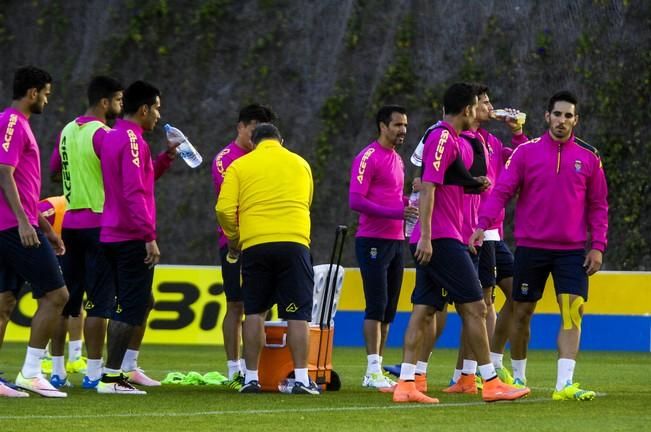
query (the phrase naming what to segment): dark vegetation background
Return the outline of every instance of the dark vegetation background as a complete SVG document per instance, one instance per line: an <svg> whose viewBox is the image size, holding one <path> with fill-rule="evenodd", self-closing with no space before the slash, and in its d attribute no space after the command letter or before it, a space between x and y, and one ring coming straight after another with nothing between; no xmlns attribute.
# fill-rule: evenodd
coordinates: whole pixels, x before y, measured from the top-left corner
<svg viewBox="0 0 651 432"><path fill-rule="evenodd" d="M606 258L606 269L651 270L650 132L651 62L651 1L568 0L564 1L470 0L205 0L88 0L51 1L0 0L0 101L10 103L13 72L17 66L30 63L47 69L54 77L53 94L45 114L33 117L32 126L41 145L45 196L61 193L58 185L49 182L48 161L58 131L85 108L85 88L92 74L115 75L127 84L136 79L150 80L163 90L162 119L183 129L204 156L205 164L193 171L179 161L157 184L159 242L165 263L217 264L213 187L210 172L212 157L234 137L238 108L253 101L269 104L278 112L288 147L304 156L312 165L317 186L313 210L313 249L316 261L327 261L336 224L355 225L356 217L347 207L347 193L350 164L355 154L375 137L374 112L383 103L402 103L408 107L410 128L402 153L406 161L425 128L439 118L441 94L447 85L458 80L479 80L489 85L495 107L515 106L529 114L525 131L531 138L544 132L543 112L550 94L565 87L577 93L581 102L578 135L601 150L610 189L610 243ZM164 148L161 126L148 138L154 151ZM345 265L356 265L350 238L344 259ZM488 127L508 141L507 131L499 123ZM563 223L563 214L548 223Z"/></svg>

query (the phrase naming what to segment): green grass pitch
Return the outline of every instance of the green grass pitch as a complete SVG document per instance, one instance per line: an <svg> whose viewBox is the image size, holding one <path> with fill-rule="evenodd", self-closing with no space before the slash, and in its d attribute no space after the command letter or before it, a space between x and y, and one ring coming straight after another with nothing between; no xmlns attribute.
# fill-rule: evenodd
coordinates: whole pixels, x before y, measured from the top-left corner
<svg viewBox="0 0 651 432"><path fill-rule="evenodd" d="M100 395L80 388L81 374L72 375L74 385L66 400L46 399L34 394L27 399L0 398L0 431L71 431L233 431L242 430L279 431L410 431L422 430L437 431L642 431L651 430L651 353L581 352L575 377L584 387L598 392L597 400L589 402L553 402L550 397L556 374L556 353L549 351L532 351L529 356L528 379L533 391L528 399L511 403L484 404L478 395L445 395L441 391L451 376L456 353L450 350L436 350L432 357L428 374L430 394L441 399L441 405L393 404L389 395L362 388L360 384L366 361L362 348L335 348L333 356L334 368L342 378L343 386L340 392L327 392L320 396L297 396L277 394L242 395L220 387L165 386L148 390L147 396ZM225 371L225 361L222 347L194 346L149 346L142 348L140 363L152 377L162 379L168 371ZM0 367L6 379L14 378L22 362L25 344L7 343L0 352ZM401 351L392 349L385 353L385 364L398 363Z"/></svg>

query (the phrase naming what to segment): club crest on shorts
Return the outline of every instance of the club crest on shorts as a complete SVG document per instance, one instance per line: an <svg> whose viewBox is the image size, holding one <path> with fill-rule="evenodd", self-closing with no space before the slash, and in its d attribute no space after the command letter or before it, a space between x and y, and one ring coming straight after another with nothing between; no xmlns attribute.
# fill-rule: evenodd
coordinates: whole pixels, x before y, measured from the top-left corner
<svg viewBox="0 0 651 432"><path fill-rule="evenodd" d="M577 172L581 172L582 166L582 161L580 160L575 160L574 165L575 171Z"/></svg>
<svg viewBox="0 0 651 432"><path fill-rule="evenodd" d="M378 254L377 248L373 247L374 248L370 248L370 255L371 259L376 259Z"/></svg>
<svg viewBox="0 0 651 432"><path fill-rule="evenodd" d="M523 295L527 295L528 293L529 287L527 283L522 283L520 288L521 292Z"/></svg>

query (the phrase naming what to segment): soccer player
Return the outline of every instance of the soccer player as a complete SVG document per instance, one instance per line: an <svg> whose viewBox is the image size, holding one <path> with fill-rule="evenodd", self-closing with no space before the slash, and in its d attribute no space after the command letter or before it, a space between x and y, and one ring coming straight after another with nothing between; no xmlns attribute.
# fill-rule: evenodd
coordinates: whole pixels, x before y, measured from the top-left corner
<svg viewBox="0 0 651 432"><path fill-rule="evenodd" d="M160 118L160 91L151 84L137 80L125 90L123 101L125 118L116 120L114 128L105 138L100 158L104 185L105 198L101 224L100 239L116 283L116 304L108 329L108 340L107 359L101 379L96 388L98 393L129 394L147 394L132 386L121 372L122 362L136 327L144 325L152 297L151 293L154 267L160 259L160 253L156 241L156 213L154 193L155 170L149 146L142 134L146 131L152 131Z"/></svg>
<svg viewBox="0 0 651 432"><path fill-rule="evenodd" d="M508 370L503 365L503 353L508 340L512 321L512 309L513 255L503 239L503 224L505 213L503 210L485 237L479 252L479 275L482 286L485 290L485 300L493 317L487 321L491 350L491 359L501 380L508 384L515 382ZM509 128L511 132L511 147L506 147L499 139L481 126L494 118L493 109L488 93L490 89L484 85L479 85L478 92L479 104L477 112L477 119L478 127L475 132L482 140L488 153L487 164L487 176L492 185L481 195L481 201L486 202L506 162L514 148L529 140L523 132L523 124L516 121L514 116L496 119L504 122ZM485 289L493 290L497 284L503 292L506 300L495 320L493 301L494 296ZM517 114L517 110L506 108L510 113Z"/></svg>
<svg viewBox="0 0 651 432"><path fill-rule="evenodd" d="M496 317L493 303L496 278L499 275L507 301L499 315L500 331L497 337L503 353L508 336L511 315L510 282L513 262L512 255L504 243L497 245L501 235L504 212L502 212L500 220L490 232L490 241L484 241L481 246L475 245L478 254L471 254L482 287L487 310L486 323L489 341L493 341ZM492 119L493 106L488 95L488 87L482 84L475 84L478 100L475 119L470 130L460 133L462 142L479 144L483 149L487 164L486 174L491 186L480 195L465 195L462 237L467 241L477 227L479 204L487 199L503 164L513 150L509 147L504 147L501 141L481 126ZM470 350L462 349L449 387L442 391L449 393L476 393L475 385L470 378L465 378L463 383L459 383L462 374L475 376L477 365ZM527 140L522 131L522 125L513 118L506 118L502 119L510 128L512 132L512 146L516 147ZM508 384L513 384L513 379L502 365L502 355L490 352L491 359L501 380ZM496 255L497 247L500 252L499 268L497 265ZM517 110L509 109L509 112L517 113ZM502 337L506 329L507 338Z"/></svg>
<svg viewBox="0 0 651 432"><path fill-rule="evenodd" d="M82 383L82 388L95 389L102 374L102 354L107 326L107 319L111 317L114 308L115 288L112 273L99 239L104 199L104 187L100 161L105 136L111 129L105 125L113 121L122 113L124 87L117 80L102 75L92 78L87 90L88 106L86 112L66 125L60 135L58 144L50 161L50 166L53 176L60 173L64 195L68 202L68 212L63 224L63 239L67 246L67 255L62 261L64 277L68 283L71 297L64 311L65 319L79 314L85 292L87 300L85 306L87 317L84 327L88 356L87 368ZM122 363L121 370L125 372L132 383L148 386L157 386L159 382L148 377L137 366L136 361L145 326L137 326ZM63 320L52 343L53 359L53 370L50 380L56 386L66 385L66 371L70 372L75 370L73 363L63 368L62 356L65 339L65 328ZM169 149L154 159L154 171L156 180L169 168L176 155L175 149Z"/></svg>
<svg viewBox="0 0 651 432"><path fill-rule="evenodd" d="M241 262L239 258L232 263L227 259L228 249L228 240L223 233L222 229L218 226L218 240L224 289L227 302L227 307L222 326L223 335L227 361L229 388L239 390L244 382L244 377L240 359L241 329L244 312L240 280L240 274ZM237 125L237 137L216 155L213 162L212 173L216 196L219 197L220 190L227 169L233 161L250 152L253 148L251 137L252 132L259 123L267 123L275 121L275 114L267 107L257 104L250 104L240 110Z"/></svg>
<svg viewBox="0 0 651 432"><path fill-rule="evenodd" d="M252 141L255 147L250 153L233 162L226 172L216 207L219 223L228 239L229 256L233 259L242 254L242 293L246 318L243 325L244 353L246 363L245 382L240 393L259 393L261 389L258 378L258 364L265 337L264 324L266 313L274 303L278 304L279 317L288 322L287 339L294 365L295 383L291 393L316 395L321 392L308 375L309 322L311 318L313 289L313 271L309 249L310 239L310 209L313 193L313 181L309 164L302 158L284 148L282 138L277 128L269 123L261 123L253 130Z"/></svg>
<svg viewBox="0 0 651 432"><path fill-rule="evenodd" d="M88 108L85 113L67 124L61 132L51 162L55 169L53 173L61 171L62 190L67 203L67 212L63 222L62 237L67 247L67 253L62 260L62 270L70 292L70 297L51 342L52 366L50 381L55 387L70 386L63 354L68 318L80 316L84 292L87 298L85 327L86 345L88 356L87 369L81 385L85 388L94 388L101 377L102 352L106 333L106 321L111 315L114 303L115 290L109 264L99 243L101 218L104 202L104 188L99 157L101 153L104 139L110 128L106 125L107 121L115 119L122 111L123 86L117 81L109 77L99 76L92 79L88 87Z"/></svg>
<svg viewBox="0 0 651 432"><path fill-rule="evenodd" d="M79 316L68 319L67 332L69 336L68 349L68 360L65 366L65 370L70 373L85 372L86 368L86 358L82 356L82 351L83 315L80 310ZM54 231L60 236L67 205L66 197L62 196L54 196L43 199L39 202L39 211L52 226ZM46 348L46 354L41 363L41 369L43 374L51 374L53 365L52 358ZM61 262L61 256L58 261Z"/></svg>
<svg viewBox="0 0 651 432"><path fill-rule="evenodd" d="M12 103L0 117L0 188L3 192L0 196L0 270L5 274L14 274L33 285L33 295L37 300L38 306L31 324L31 330L24 364L16 379L16 385L47 397L67 397L66 393L58 391L41 375L40 362L45 353L45 347L52 334L55 323L68 299L68 294L55 253L62 255L65 251L64 244L38 210L41 182L39 149L29 124L30 115L43 113L51 91L51 76L45 71L32 66L26 66L17 70L14 77ZM4 303L6 299L4 294L0 299Z"/></svg>
<svg viewBox="0 0 651 432"><path fill-rule="evenodd" d="M405 336L403 359L399 381L393 395L393 401L400 402L439 403L437 399L429 397L417 390L415 383L415 364L422 349L423 339L423 329L433 327L434 312L446 306L449 297L454 302L462 320L463 331L467 336L469 347L477 359L484 382L482 396L485 401L511 400L526 396L530 389L517 389L500 381L490 360L488 339L485 323L486 309L480 284L476 276L468 250L462 239L461 231L464 190L462 186L444 184L445 175L459 155L466 166L472 154L467 146L459 146L459 133L470 128L474 119L477 105L476 87L465 83L457 83L449 87L444 94L444 120L428 135L423 152L423 173L419 206L420 218L411 237L418 239L414 256L417 260L416 283L412 297L413 309Z"/></svg>
<svg viewBox="0 0 651 432"><path fill-rule="evenodd" d="M401 106L389 105L381 107L376 116L379 137L360 152L355 158L352 165L349 192L349 207L360 214L355 248L362 278L366 305L363 330L367 355L367 369L361 385L387 391L395 387L395 382L382 374L382 357L390 325L395 318L404 269L402 244L404 239L404 220L411 217L417 218L418 209L407 204L403 196L404 186L404 163L395 149L404 143L408 123L406 110Z"/></svg>
<svg viewBox="0 0 651 432"><path fill-rule="evenodd" d="M558 336L559 355L556 388L552 395L554 400L592 400L596 392L581 389L572 379L579 347L583 307L588 295L588 277L600 270L606 244L608 210L606 181L600 158L596 149L575 137L574 131L579 119L577 98L571 92L561 91L550 98L545 116L549 129L544 135L518 147L508 161L489 199L480 211L478 228L471 238L471 243L482 239L485 231L493 225L509 200L517 193L514 234L517 246L515 257L513 294L514 306L514 322L511 338L511 349L514 378L526 383L526 363L531 319L537 303L542 296L546 280L552 274L562 321ZM585 252L586 243L589 251Z"/></svg>

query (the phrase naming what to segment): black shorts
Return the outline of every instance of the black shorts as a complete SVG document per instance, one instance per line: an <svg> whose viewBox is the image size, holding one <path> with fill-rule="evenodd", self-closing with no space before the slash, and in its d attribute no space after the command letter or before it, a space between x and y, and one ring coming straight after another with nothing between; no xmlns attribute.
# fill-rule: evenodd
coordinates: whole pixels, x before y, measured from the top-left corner
<svg viewBox="0 0 651 432"><path fill-rule="evenodd" d="M588 293L588 277L583 266L585 255L585 250L551 250L523 247L517 247L515 255L515 266L513 290L513 300L523 302L533 302L541 300L547 278L551 273L554 283L556 295L563 294L570 294L580 296L587 301Z"/></svg>
<svg viewBox="0 0 651 432"><path fill-rule="evenodd" d="M514 273L514 257L511 251L503 240L501 240L495 243L496 276L496 282L498 283L504 279L508 278L513 277Z"/></svg>
<svg viewBox="0 0 651 432"><path fill-rule="evenodd" d="M21 289L25 283L24 279L13 270L13 268L7 267L0 264L0 293L9 292L13 293L14 297L18 298L19 293Z"/></svg>
<svg viewBox="0 0 651 432"><path fill-rule="evenodd" d="M110 318L115 308L115 292L114 277L104 251L99 242L100 228L76 229L63 228L62 233L62 238L66 246L66 253L61 258L63 274L70 293L70 298L63 311L63 316L79 316L85 292L87 300L84 307L88 316L103 318Z"/></svg>
<svg viewBox="0 0 651 432"><path fill-rule="evenodd" d="M494 287L496 284L497 271L496 258L496 241L484 241L478 253L479 259L478 273L482 288L487 288Z"/></svg>
<svg viewBox="0 0 651 432"><path fill-rule="evenodd" d="M115 299L115 305L111 319L136 326L144 324L147 311L151 305L152 287L154 269L144 262L147 255L144 241L138 240L110 243L101 243L111 270L116 290Z"/></svg>
<svg viewBox="0 0 651 432"><path fill-rule="evenodd" d="M229 263L227 259L228 247L226 246L220 249L221 270L222 272L223 286L227 302L242 302L241 276L241 257L234 263Z"/></svg>
<svg viewBox="0 0 651 432"><path fill-rule="evenodd" d="M432 239L433 255L429 263L424 266L418 265L416 269L416 283L412 297L412 303L430 306L442 311L448 302L459 304L469 303L477 301L483 301L483 294L481 286L470 256L470 253L466 245L454 239Z"/></svg>
<svg viewBox="0 0 651 432"><path fill-rule="evenodd" d="M392 323L395 317L402 284L404 267L403 252L403 241L385 239L358 237L355 241L356 254L362 278L366 304L365 313L365 319L379 321L383 323Z"/></svg>
<svg viewBox="0 0 651 432"><path fill-rule="evenodd" d="M39 228L35 228L40 243L38 247L27 248L22 245L17 227L0 231L0 272L7 273L5 277L11 280L16 277L21 278L15 281L26 281L31 284L33 297L38 299L50 292L65 286L61 269L54 250L47 239Z"/></svg>
<svg viewBox="0 0 651 432"><path fill-rule="evenodd" d="M290 320L311 321L312 315L314 276L309 248L301 244L293 242L271 242L253 246L243 250L241 255L242 267L242 292L245 315L265 313L276 303L278 304L278 314L281 319Z"/></svg>

